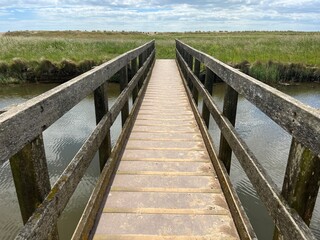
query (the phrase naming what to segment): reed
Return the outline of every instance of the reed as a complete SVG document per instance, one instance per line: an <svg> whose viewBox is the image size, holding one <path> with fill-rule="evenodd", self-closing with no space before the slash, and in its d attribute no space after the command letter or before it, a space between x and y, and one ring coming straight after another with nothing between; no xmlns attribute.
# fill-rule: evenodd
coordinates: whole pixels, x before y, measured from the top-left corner
<svg viewBox="0 0 320 240"><path fill-rule="evenodd" d="M27 81L59 80L64 81L91 68L115 57L152 39L156 39L157 58L175 58L175 50L174 39L178 38L190 45L259 79L266 82L291 81L319 81L320 62L319 58L320 48L320 32L209 32L175 33L141 33L137 32L77 31L25 31L21 32L10 32L3 34L0 38L1 51L0 56L0 79L11 78Z"/></svg>

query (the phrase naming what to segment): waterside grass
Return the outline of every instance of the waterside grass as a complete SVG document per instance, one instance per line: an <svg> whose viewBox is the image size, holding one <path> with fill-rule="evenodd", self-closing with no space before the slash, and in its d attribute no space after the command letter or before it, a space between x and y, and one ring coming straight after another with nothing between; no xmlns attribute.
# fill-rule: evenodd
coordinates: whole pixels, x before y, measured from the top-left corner
<svg viewBox="0 0 320 240"><path fill-rule="evenodd" d="M174 39L179 39L196 48L265 82L292 81L319 81L320 54L320 32L204 32L182 33L152 33L95 31L91 32L73 31L25 31L21 32L10 32L0 35L1 50L0 55L0 84L9 78L27 81L64 81L90 69L94 66L111 59L152 39L156 39L157 58L175 58L175 52Z"/></svg>

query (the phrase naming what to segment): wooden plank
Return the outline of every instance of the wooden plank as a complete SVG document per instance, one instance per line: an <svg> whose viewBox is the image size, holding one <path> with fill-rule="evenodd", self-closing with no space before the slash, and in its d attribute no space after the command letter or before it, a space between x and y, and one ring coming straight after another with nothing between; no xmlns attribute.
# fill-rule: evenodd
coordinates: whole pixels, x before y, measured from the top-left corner
<svg viewBox="0 0 320 240"><path fill-rule="evenodd" d="M305 146L311 150L314 154L320 156L320 111L304 104L297 100L239 71L214 58L191 47L184 44L178 40L175 40L178 46L191 54L202 62L208 67L225 82L251 102L289 133Z"/></svg>
<svg viewBox="0 0 320 240"><path fill-rule="evenodd" d="M137 217L137 214L119 213L109 213L107 214L102 214L100 219L101 223L96 230L96 234L124 235L129 234L156 235L160 236L165 235L187 235L194 236L205 235L214 238L232 237L237 239L237 234L232 226L232 220L226 216L216 215L196 215L188 216L190 215L156 214L139 214L143 217Z"/></svg>
<svg viewBox="0 0 320 240"><path fill-rule="evenodd" d="M206 68L206 73L205 82L204 86L206 90L207 90L210 95L212 95L213 85L214 75L212 71L208 68ZM208 128L209 126L210 114L208 108L204 102L203 103L202 114L202 118L203 118L207 126Z"/></svg>
<svg viewBox="0 0 320 240"><path fill-rule="evenodd" d="M120 92L121 92L127 87L128 83L128 72L127 65L120 70L120 79L119 83L120 87ZM129 106L128 97L127 100L123 107L121 111L121 116L122 126L124 126L125 122L127 119L129 115Z"/></svg>
<svg viewBox="0 0 320 240"><path fill-rule="evenodd" d="M134 76L138 70L137 59L138 58L134 58L131 62L131 70L132 76ZM133 103L134 103L138 95L139 90L138 86L136 86L133 91L132 93L132 97Z"/></svg>
<svg viewBox="0 0 320 240"><path fill-rule="evenodd" d="M27 142L31 141L40 134L79 102L122 68L130 61L136 57L152 45L152 41L142 46L115 58L65 83L60 85L53 89L41 95L10 109L6 112L0 115L0 162L8 159L20 150Z"/></svg>
<svg viewBox="0 0 320 240"><path fill-rule="evenodd" d="M139 234L133 235L135 234L117 235L112 235L99 234L95 235L94 240L103 240L107 239L120 240L173 240L171 239L180 240L207 240L211 238L213 237L211 235L193 236L188 235L184 236L178 235L167 235L163 236L145 235ZM221 236L214 236L214 240L234 240L237 239L233 237Z"/></svg>
<svg viewBox="0 0 320 240"><path fill-rule="evenodd" d="M319 191L320 179L320 159L312 154L310 150L305 148L297 141L293 137L292 141L285 176L282 189L282 194L290 206L295 209L309 227L311 220ZM275 229L274 239L281 239L283 238L281 234L278 229Z"/></svg>
<svg viewBox="0 0 320 240"><path fill-rule="evenodd" d="M49 192L51 188L50 181L45 153L43 138L42 134L34 140L26 145L25 147L12 157L10 159L10 164L17 195L23 222L25 224L45 198ZM52 231L48 232L46 237L53 239L59 239L58 231L56 224Z"/></svg>
<svg viewBox="0 0 320 240"><path fill-rule="evenodd" d="M292 211L288 205L283 199L276 185L268 174L264 170L252 152L241 138L228 119L224 117L214 102L211 95L208 94L201 83L189 69L188 73L192 76L191 79L206 103L211 114L215 120L224 136L233 150L235 155L239 161L256 190L267 209L274 219L277 226L285 236L285 237L295 239L315 239L315 238L311 231L302 220L297 213ZM187 64L182 60L183 68L187 68Z"/></svg>
<svg viewBox="0 0 320 240"><path fill-rule="evenodd" d="M225 92L223 111L224 116L228 119L233 126L235 126L236 115L238 98L238 93L232 88L228 85L227 84L226 94ZM219 152L219 159L223 162L228 173L230 174L231 162L232 150L228 143L224 137L222 133L220 137Z"/></svg>
<svg viewBox="0 0 320 240"><path fill-rule="evenodd" d="M144 209L145 211L149 211L146 209L153 209L153 211L157 211L154 209L168 209L177 210L181 209L185 211L186 210L210 210L219 212L227 215L228 211L228 206L224 200L224 197L219 193L200 193L194 194L188 193L156 192L114 192L108 197L105 209L113 209L117 208L124 209Z"/></svg>
<svg viewBox="0 0 320 240"><path fill-rule="evenodd" d="M94 102L95 106L96 124L98 124L101 120L107 113L109 109L108 105L107 84L108 83L104 83L94 91ZM111 153L111 142L110 129L108 129L105 139L103 140L99 149L99 158L100 170L101 172L105 164Z"/></svg>
<svg viewBox="0 0 320 240"><path fill-rule="evenodd" d="M199 78L200 78L200 66L201 64L199 60L195 58L194 70L194 74ZM192 91L193 98L195 101L196 105L198 105L198 92L196 87L192 85L193 86Z"/></svg>

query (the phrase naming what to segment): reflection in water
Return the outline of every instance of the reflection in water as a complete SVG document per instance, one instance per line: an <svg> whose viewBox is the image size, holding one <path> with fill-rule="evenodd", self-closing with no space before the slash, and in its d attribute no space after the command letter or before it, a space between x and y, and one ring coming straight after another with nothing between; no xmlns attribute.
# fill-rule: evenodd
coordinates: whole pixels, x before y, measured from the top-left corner
<svg viewBox="0 0 320 240"><path fill-rule="evenodd" d="M248 101L240 97L238 105L236 128L276 184L281 188L291 139L289 135ZM44 132L44 139L51 183L55 182L94 128L95 124L95 119L92 96L89 96L78 104ZM237 192L260 239L272 239L273 225L271 220L236 158L232 158L231 179ZM22 225L18 204L9 164L6 162L0 169L0 210L1 214L0 223L0 239L13 239ZM70 239L73 232L99 175L99 168L98 161L96 156L60 218L58 223L61 239ZM0 87L0 109L9 105L23 102L52 88L53 84L36 84L34 85L24 85L4 86ZM320 109L320 85L307 85L284 87L283 91L305 103ZM225 88L223 84L214 85L214 99L221 110ZM317 227L320 223L320 203L318 200L311 225L318 238L320 239L320 231ZM220 131L217 126L211 119L209 131L213 137L217 150L219 146ZM109 100L109 108L114 102L116 97L119 93L117 85L111 84L108 92ZM114 145L121 129L120 116L112 127L111 136ZM199 103L199 109L202 110L202 99Z"/></svg>

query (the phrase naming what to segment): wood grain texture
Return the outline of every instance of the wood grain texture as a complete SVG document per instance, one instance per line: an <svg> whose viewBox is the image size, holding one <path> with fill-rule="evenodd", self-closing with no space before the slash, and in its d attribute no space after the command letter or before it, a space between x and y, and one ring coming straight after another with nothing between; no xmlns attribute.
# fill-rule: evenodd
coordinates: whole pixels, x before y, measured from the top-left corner
<svg viewBox="0 0 320 240"><path fill-rule="evenodd" d="M17 152L28 142L32 140L73 107L84 98L100 86L122 68L128 64L128 62L135 58L153 45L153 40L140 47L117 57L53 89L43 94L17 106L10 109L6 112L0 115L0 162L8 159Z"/></svg>
<svg viewBox="0 0 320 240"><path fill-rule="evenodd" d="M297 213L290 208L287 202L284 201L277 186L266 172L247 145L241 138L229 120L223 115L214 102L212 96L208 94L204 87L194 74L188 67L187 63L182 58L178 52L177 54L182 68L187 69L188 75L191 76L194 86L196 86L199 92L203 97L203 99L225 138L231 147L235 155L239 161L256 190L275 222L278 228L279 228L286 238L290 239L316 239L315 238L310 229L306 225Z"/></svg>
<svg viewBox="0 0 320 240"><path fill-rule="evenodd" d="M127 87L123 90L110 110L103 117L77 153L63 173L59 178L41 205L37 208L35 212L18 234L16 239L47 239L47 232L51 232L63 210L68 202L98 149L105 138L107 133L123 107L132 91L137 84L141 77L151 66L154 59L155 52L153 51L146 62L139 70L136 75ZM107 161L107 165L112 173L114 165L109 164L115 162L120 151L118 146L113 154L113 158L109 161Z"/></svg>
<svg viewBox="0 0 320 240"><path fill-rule="evenodd" d="M252 239L256 240L257 237L247 215L237 194L235 189L234 189L229 176L222 162L218 158L214 145L213 141L209 133L206 125L199 112L196 101L193 98L192 94L188 88L185 80L183 79L185 89L187 93L190 104L192 108L201 133L207 149L209 156L221 185L221 187L229 207L231 211L232 216L238 231L238 233L241 239ZM180 57L179 53L177 53L177 61L180 72L182 72L179 63L182 64L183 61ZM193 83L194 89L196 87Z"/></svg>
<svg viewBox="0 0 320 240"><path fill-rule="evenodd" d="M305 146L309 148L314 154L320 156L320 111L304 104L297 100L251 77L210 56L191 47L178 40L176 40L177 46L192 55L203 63L213 71L216 75L251 102L295 138Z"/></svg>

